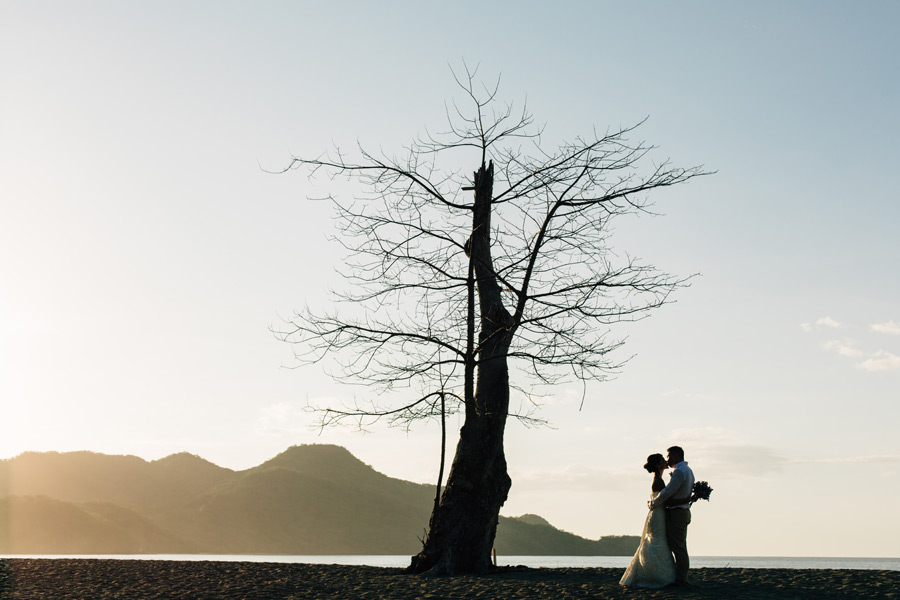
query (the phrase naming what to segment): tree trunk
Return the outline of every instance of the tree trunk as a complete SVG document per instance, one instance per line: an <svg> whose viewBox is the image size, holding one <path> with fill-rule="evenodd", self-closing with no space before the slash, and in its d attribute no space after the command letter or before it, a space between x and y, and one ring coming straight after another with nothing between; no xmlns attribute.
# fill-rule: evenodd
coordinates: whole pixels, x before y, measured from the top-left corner
<svg viewBox="0 0 900 600"><path fill-rule="evenodd" d="M419 573L427 571L440 574L483 573L491 567L491 556L500 509L506 500L511 484L507 471L503 441L509 405L509 384L507 354L514 330L512 318L503 305L500 288L494 274L490 248L490 226L493 168L492 164L487 168L483 165L475 175L475 197L470 255L478 291L479 319L477 382L468 381L464 423L447 483L439 505L432 514L428 534L421 552L412 558L408 572ZM466 369L467 380L475 377L473 369Z"/></svg>
<svg viewBox="0 0 900 600"><path fill-rule="evenodd" d="M491 556L500 508L506 500L511 483L507 473L503 444L504 419L486 418L473 423L467 420L461 431L455 459L438 510L432 514L430 529L422 551L413 558L408 571L414 573L429 571L438 574L484 573L491 567Z"/></svg>

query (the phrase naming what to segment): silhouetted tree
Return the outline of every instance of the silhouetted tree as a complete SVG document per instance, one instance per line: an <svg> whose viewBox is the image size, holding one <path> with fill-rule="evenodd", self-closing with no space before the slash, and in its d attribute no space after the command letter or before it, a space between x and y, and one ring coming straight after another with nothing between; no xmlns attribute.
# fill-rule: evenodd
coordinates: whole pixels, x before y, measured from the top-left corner
<svg viewBox="0 0 900 600"><path fill-rule="evenodd" d="M366 192L347 202L330 196L337 210L341 242L351 253L343 273L350 285L332 312L300 311L280 336L299 345L298 358L312 363L329 354L341 362L339 378L376 387L376 394L359 405L322 408L323 425L351 418L363 426L383 417L407 426L416 419L444 416L444 411L464 410L464 421L446 485L435 506L421 552L413 557L410 572L475 573L487 571L499 513L510 488L503 442L512 386L528 395L536 384L551 384L565 379L602 380L619 366L609 355L622 341L606 339L609 324L639 318L666 302L671 291L685 282L627 257L620 261L607 246L608 225L617 215L644 210L646 192L686 181L702 173L698 168L680 169L663 162L641 175L638 170L651 146L627 140L634 127L578 139L552 150L544 148L530 115L506 105L498 108L497 88L476 87L474 73L466 70L466 78L456 78L466 97L467 107L450 106L446 133L420 135L398 156L377 155L360 148L352 159L338 149L322 158L294 157L286 170L303 167L356 181ZM476 165L472 180L465 179L460 163ZM408 399L394 405L401 388ZM530 411L512 416L535 420ZM519 368L511 382L510 368Z"/></svg>

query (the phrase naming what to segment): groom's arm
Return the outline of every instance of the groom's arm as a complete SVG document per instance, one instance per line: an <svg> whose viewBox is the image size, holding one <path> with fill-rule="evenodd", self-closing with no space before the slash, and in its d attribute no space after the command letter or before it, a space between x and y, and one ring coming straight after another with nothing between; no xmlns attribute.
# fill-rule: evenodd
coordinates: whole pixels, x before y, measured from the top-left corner
<svg viewBox="0 0 900 600"><path fill-rule="evenodd" d="M664 506L666 500L673 496L678 489L682 486L685 481L683 471L675 470L672 474L669 484L664 489L660 491L658 495L650 504L650 508L655 508L660 506Z"/></svg>

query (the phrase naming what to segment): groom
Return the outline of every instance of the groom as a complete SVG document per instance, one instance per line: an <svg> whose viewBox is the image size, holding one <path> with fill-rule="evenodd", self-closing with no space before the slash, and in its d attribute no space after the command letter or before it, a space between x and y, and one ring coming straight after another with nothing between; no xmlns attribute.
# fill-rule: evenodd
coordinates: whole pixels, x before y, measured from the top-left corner
<svg viewBox="0 0 900 600"><path fill-rule="evenodd" d="M691 514L690 510L692 493L695 480L694 475L684 458L684 450L678 446L672 446L667 451L667 463L673 470L669 483L651 503L651 509L662 505L666 507L666 536L669 547L674 555L676 566L676 581L671 585L680 586L688 586L687 575L689 568L689 557L686 544L688 526L691 521Z"/></svg>

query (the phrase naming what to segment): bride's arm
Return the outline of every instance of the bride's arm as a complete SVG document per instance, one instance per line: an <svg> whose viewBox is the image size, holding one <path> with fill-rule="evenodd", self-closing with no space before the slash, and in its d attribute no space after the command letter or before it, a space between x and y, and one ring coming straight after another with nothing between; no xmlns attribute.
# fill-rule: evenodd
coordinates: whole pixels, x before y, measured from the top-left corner
<svg viewBox="0 0 900 600"><path fill-rule="evenodd" d="M675 470L672 474L669 484L661 490L655 499L649 504L652 509L660 506L664 506L665 500L671 497L684 483L684 475L680 470Z"/></svg>

